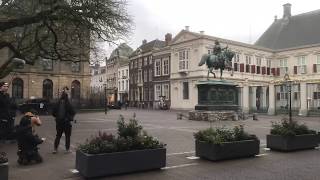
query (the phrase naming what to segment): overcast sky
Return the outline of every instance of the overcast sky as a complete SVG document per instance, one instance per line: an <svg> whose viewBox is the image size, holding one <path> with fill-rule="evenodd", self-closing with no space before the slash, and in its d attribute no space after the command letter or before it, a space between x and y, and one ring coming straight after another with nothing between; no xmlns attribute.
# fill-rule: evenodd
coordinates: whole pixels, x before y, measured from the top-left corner
<svg viewBox="0 0 320 180"><path fill-rule="evenodd" d="M205 34L227 39L253 44L264 31L271 25L274 20L274 15L281 19L283 15L283 4L292 3L291 14L295 15L315 10L320 9L320 1L294 0L128 0L128 12L133 17L134 25L133 33L127 43L134 50L141 45L143 38L149 42L155 39L164 40L165 33L170 33L174 36L187 26L189 26L191 31L195 32L204 31ZM106 47L106 51L112 51L113 47Z"/></svg>

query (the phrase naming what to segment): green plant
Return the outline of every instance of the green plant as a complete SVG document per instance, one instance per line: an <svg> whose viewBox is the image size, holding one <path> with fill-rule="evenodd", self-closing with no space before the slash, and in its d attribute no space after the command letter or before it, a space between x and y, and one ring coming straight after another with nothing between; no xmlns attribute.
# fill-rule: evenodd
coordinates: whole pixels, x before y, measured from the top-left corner
<svg viewBox="0 0 320 180"><path fill-rule="evenodd" d="M211 128L211 127L207 129L199 131L198 132L194 134L194 136L196 140L205 142L213 144L221 144L225 142L239 141L244 140L257 139L257 137L253 135L250 135L244 131L243 125L238 125L240 126L236 126L232 129L227 129L223 127L221 128Z"/></svg>
<svg viewBox="0 0 320 180"><path fill-rule="evenodd" d="M138 124L137 120L131 118L127 124L123 117L120 114L120 118L117 123L118 127L118 132L117 130L118 135L117 137L111 134L103 132L99 132L97 136L91 137L91 139L87 139L85 143L78 146L78 149L85 153L92 154L110 153L115 152L120 152L133 150L150 149L163 148L165 145L153 137L148 135L147 132L143 131L143 127Z"/></svg>
<svg viewBox="0 0 320 180"><path fill-rule="evenodd" d="M8 158L6 157L6 153L4 152L0 152L0 164L8 162Z"/></svg>
<svg viewBox="0 0 320 180"><path fill-rule="evenodd" d="M311 130L304 124L298 124L298 122L296 121L289 121L289 120L285 118L283 119L282 119L280 123L278 122L272 122L272 124L270 132L273 135L287 136L291 136L307 134L316 134L316 131L312 130Z"/></svg>

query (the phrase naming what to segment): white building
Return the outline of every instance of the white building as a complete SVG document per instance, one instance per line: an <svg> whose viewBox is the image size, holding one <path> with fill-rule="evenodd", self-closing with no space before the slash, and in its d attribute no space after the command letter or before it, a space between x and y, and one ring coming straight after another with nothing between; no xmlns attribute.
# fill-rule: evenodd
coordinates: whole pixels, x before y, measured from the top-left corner
<svg viewBox="0 0 320 180"><path fill-rule="evenodd" d="M121 65L120 66L118 70L118 79L117 77L118 83L118 101L123 102L125 102L129 100L128 98L129 88L129 65L130 64L126 63Z"/></svg>
<svg viewBox="0 0 320 180"><path fill-rule="evenodd" d="M91 80L90 84L91 92L93 93L104 92L104 84L106 84L106 68L105 66L101 66L98 65L91 67Z"/></svg>
<svg viewBox="0 0 320 180"><path fill-rule="evenodd" d="M291 16L291 4L284 4L284 14L282 19L275 19L274 23L265 32L254 45L228 40L206 35L202 32L198 33L190 32L188 27L176 35L171 44L171 72L170 76L171 98L171 108L176 109L193 109L198 102L198 91L196 83L200 80L205 80L207 75L207 67L203 66L199 67L198 64L203 54L211 52L214 46L214 41L218 40L223 48L227 46L237 54L233 60L234 73L224 71L223 78L234 82L239 86L239 104L245 112L253 111L266 112L269 114L281 113L283 111L287 111L288 95L284 81L284 75L288 73L293 83L292 90L292 109L296 114L305 115L320 112L320 73L317 71L320 67L320 23L320 10L298 15Z"/></svg>

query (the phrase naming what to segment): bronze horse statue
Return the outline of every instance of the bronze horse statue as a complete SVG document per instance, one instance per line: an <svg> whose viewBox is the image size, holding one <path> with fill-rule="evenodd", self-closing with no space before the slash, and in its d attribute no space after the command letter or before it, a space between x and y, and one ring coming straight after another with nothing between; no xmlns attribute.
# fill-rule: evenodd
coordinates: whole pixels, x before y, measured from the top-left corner
<svg viewBox="0 0 320 180"><path fill-rule="evenodd" d="M234 56L236 54L227 48L225 48L225 49L221 51L221 53L216 55L212 54L204 54L201 59L198 65L201 66L204 64L206 64L208 68L207 80L208 78L209 80L209 73L211 73L215 76L213 77L216 78L216 76L214 72L213 73L213 69L218 70L216 69L220 69L220 79L222 79L222 74L224 69L232 70L232 74L230 75L233 75L232 60L232 59Z"/></svg>

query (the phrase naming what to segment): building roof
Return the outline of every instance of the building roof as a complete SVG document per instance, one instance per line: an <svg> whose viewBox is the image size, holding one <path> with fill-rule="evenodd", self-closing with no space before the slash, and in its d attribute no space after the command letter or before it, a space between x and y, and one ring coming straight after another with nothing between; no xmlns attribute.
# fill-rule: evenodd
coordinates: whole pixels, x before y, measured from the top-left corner
<svg viewBox="0 0 320 180"><path fill-rule="evenodd" d="M125 57L130 57L128 56L132 53L133 49L131 47L124 43L121 44L114 50L112 52L109 59L114 59L112 58L120 56Z"/></svg>
<svg viewBox="0 0 320 180"><path fill-rule="evenodd" d="M271 25L262 35L255 43L255 45L273 49L273 50L284 49L301 46L316 44L320 44L320 10L313 11L293 16L285 17L281 19L275 20Z"/></svg>
<svg viewBox="0 0 320 180"><path fill-rule="evenodd" d="M151 51L155 49L164 47L166 45L165 42L166 41L162 41L157 39L155 40L154 40L150 42L143 44L132 53L131 56L134 56L140 53L143 53Z"/></svg>

